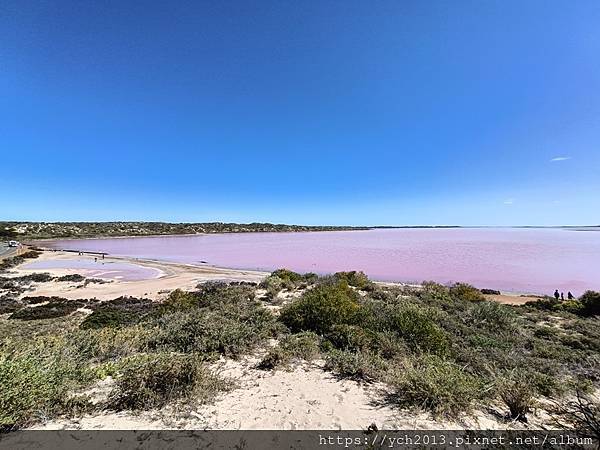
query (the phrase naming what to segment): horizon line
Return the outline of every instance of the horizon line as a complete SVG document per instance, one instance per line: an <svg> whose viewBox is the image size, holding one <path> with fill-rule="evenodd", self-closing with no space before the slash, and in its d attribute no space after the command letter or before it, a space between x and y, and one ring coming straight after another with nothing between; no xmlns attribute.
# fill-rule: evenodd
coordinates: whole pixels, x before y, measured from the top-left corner
<svg viewBox="0 0 600 450"><path fill-rule="evenodd" d="M208 224L219 224L250 225L257 224L279 226L312 227L360 228L432 228L436 227L441 228L579 228L600 227L600 224L556 225L466 225L447 224L425 225L421 224L403 225L391 225L387 224L369 225L361 225L303 224L299 224L279 222L264 222L256 221L250 222L206 221L202 222L182 221L141 220L63 220L55 221L33 220L0 220L0 224L79 224L108 223L130 223L187 225Z"/></svg>

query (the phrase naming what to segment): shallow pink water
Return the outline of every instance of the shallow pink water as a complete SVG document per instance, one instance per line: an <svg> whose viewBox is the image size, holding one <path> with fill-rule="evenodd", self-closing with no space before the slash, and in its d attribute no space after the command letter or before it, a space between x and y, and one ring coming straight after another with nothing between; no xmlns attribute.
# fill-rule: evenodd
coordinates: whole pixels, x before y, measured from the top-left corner
<svg viewBox="0 0 600 450"><path fill-rule="evenodd" d="M362 270L375 280L402 281L415 281L432 280L444 283L459 281L468 282L480 287L519 292L552 293L554 289L579 294L588 289L600 290L600 232L552 229L390 229L342 232L283 233L252 233L54 241L45 244L54 248L108 252L112 255L136 257L197 264L203 261L216 266L235 268L269 270L283 267L302 272L330 273L343 270Z"/></svg>
<svg viewBox="0 0 600 450"><path fill-rule="evenodd" d="M71 260L61 260L33 261L24 265L24 269L38 270L59 269L72 269L83 270L88 277L107 279L117 279L127 281L134 281L150 279L159 277L162 273L160 270L124 262L95 261L90 257L79 257Z"/></svg>

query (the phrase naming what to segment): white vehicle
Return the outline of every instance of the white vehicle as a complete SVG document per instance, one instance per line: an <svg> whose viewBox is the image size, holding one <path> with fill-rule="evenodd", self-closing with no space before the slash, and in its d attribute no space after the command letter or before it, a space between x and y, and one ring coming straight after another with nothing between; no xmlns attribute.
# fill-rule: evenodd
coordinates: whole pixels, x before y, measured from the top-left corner
<svg viewBox="0 0 600 450"><path fill-rule="evenodd" d="M17 247L21 244L17 241L12 240L8 242L8 246L11 247Z"/></svg>

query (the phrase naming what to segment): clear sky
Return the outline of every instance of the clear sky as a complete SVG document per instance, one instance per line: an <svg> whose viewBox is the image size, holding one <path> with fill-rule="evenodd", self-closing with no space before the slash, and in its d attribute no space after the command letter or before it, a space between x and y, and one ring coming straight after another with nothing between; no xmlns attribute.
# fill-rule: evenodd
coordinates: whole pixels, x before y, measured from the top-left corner
<svg viewBox="0 0 600 450"><path fill-rule="evenodd" d="M46 220L266 221L305 224L373 224L544 225L600 223L600 1L587 1L413 1L289 0L267 1L42 1L2 0L0 10L0 220Z"/></svg>

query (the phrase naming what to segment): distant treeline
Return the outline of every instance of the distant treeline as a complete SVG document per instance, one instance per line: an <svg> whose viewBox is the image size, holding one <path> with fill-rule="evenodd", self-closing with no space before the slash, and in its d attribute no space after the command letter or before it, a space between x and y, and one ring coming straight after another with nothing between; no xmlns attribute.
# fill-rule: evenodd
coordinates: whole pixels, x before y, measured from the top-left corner
<svg viewBox="0 0 600 450"><path fill-rule="evenodd" d="M136 236L190 234L211 233L250 232L292 232L315 231L366 230L374 227L332 226L313 226L261 223L250 223L246 224L215 222L205 223L177 223L155 222L0 222L0 236L7 238L22 239L67 238L101 237L108 236Z"/></svg>

